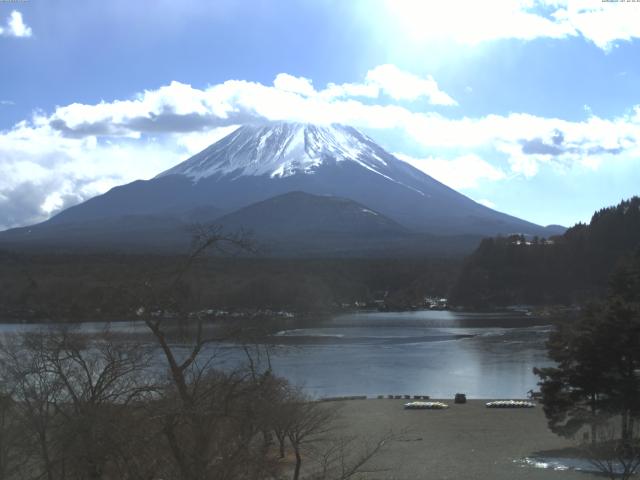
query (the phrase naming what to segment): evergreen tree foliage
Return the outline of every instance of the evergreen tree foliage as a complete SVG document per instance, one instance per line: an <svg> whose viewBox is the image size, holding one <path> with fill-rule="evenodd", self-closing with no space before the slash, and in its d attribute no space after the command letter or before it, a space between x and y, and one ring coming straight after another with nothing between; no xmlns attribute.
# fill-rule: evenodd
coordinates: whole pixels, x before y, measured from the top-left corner
<svg viewBox="0 0 640 480"><path fill-rule="evenodd" d="M451 294L451 303L473 307L488 307L512 304L562 304L581 303L589 299L601 296L606 293L609 277L616 267L628 263L628 258L640 245L640 197L634 197L615 206L603 209L595 213L588 225L580 223L569 229L562 235L548 239L526 238L520 235L484 239L476 250L466 261Z"/></svg>
<svg viewBox="0 0 640 480"><path fill-rule="evenodd" d="M589 306L580 320L559 326L551 336L547 345L550 358L556 362L556 367L534 369L535 373L539 375L543 406L551 431L566 437L572 437L584 427L590 427L592 442L597 439L598 428L613 421L619 422L619 442L628 447L634 442L634 426L640 417L640 249L625 266L618 269L612 277L610 293L604 302Z"/></svg>

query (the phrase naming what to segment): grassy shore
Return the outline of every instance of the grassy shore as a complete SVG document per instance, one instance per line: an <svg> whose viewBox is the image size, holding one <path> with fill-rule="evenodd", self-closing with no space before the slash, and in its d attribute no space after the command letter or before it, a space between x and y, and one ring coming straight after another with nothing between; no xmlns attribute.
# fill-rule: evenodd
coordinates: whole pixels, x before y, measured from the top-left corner
<svg viewBox="0 0 640 480"><path fill-rule="evenodd" d="M489 409L485 407L485 401L473 400L457 405L450 401L446 401L450 408L445 410L403 410L403 404L406 400L369 399L333 402L341 405L341 416L346 432L367 439L375 440L391 430L404 433L399 440L392 442L367 465L375 471L366 475L367 479L415 480L420 479L476 479L499 480L524 479L528 480L561 479L565 480L602 478L583 472L542 469L523 464L522 459L575 446L574 442L562 439L548 430L542 409L538 406L532 409Z"/></svg>

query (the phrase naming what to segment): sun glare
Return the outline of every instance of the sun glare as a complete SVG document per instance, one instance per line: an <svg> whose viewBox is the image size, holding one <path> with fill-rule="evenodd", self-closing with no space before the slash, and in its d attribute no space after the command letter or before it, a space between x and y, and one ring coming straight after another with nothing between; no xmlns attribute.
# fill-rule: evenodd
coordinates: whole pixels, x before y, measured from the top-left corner
<svg viewBox="0 0 640 480"><path fill-rule="evenodd" d="M564 36L569 30L568 25L557 23L550 19L536 14L530 9L534 6L532 2L516 2L508 0L497 0L489 2L481 2L470 0L463 0L455 2L426 2L418 0L388 0L385 5L390 18L394 19L399 29L413 41L420 42L435 40L448 40L464 44L476 44L486 40L502 38L531 38L543 30L551 37Z"/></svg>

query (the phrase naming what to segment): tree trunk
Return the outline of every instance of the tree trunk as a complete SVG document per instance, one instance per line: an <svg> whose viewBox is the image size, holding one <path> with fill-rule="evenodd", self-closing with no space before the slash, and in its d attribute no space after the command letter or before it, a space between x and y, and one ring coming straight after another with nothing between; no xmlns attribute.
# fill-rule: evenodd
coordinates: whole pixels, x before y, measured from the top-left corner
<svg viewBox="0 0 640 480"><path fill-rule="evenodd" d="M295 454L296 460L295 469L294 473L293 480L299 480L299 477L301 468L301 464L302 460L299 449L295 446Z"/></svg>
<svg viewBox="0 0 640 480"><path fill-rule="evenodd" d="M170 450L183 478L186 480L192 480L193 478L189 464L185 457L184 453L181 448L172 424L168 422L163 428L163 432L168 442Z"/></svg>
<svg viewBox="0 0 640 480"><path fill-rule="evenodd" d="M89 461L89 464L87 470L87 478L90 479L94 479L98 480L103 477L102 476L101 470L98 465L96 465L93 461Z"/></svg>
<svg viewBox="0 0 640 480"><path fill-rule="evenodd" d="M268 448L272 443L272 437L270 432L266 430L262 430L263 444L265 448Z"/></svg>
<svg viewBox="0 0 640 480"><path fill-rule="evenodd" d="M279 450L280 457L281 459L285 457L285 450L286 434L279 430L275 430L274 432L277 439L278 440Z"/></svg>
<svg viewBox="0 0 640 480"><path fill-rule="evenodd" d="M598 399L597 394L592 394L591 399L591 413L593 421L590 426L591 432L591 446L595 446L597 442L597 426L596 422L597 408L597 401Z"/></svg>
<svg viewBox="0 0 640 480"><path fill-rule="evenodd" d="M626 450L629 445L630 441L629 422L629 412L625 409L622 413L621 418L622 426L621 433L621 437L624 449L626 454Z"/></svg>
<svg viewBox="0 0 640 480"><path fill-rule="evenodd" d="M54 475L53 468L49 453L48 445L46 435L45 433L39 432L40 448L46 472L46 476L47 480L54 480Z"/></svg>

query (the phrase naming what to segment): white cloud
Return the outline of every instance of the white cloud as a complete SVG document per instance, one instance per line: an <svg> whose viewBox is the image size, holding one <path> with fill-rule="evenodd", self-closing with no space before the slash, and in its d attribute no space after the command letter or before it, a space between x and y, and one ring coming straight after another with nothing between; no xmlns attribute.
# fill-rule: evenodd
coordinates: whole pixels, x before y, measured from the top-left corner
<svg viewBox="0 0 640 480"><path fill-rule="evenodd" d="M616 41L629 41L640 36L640 10L636 2L605 2L601 0L493 0L489 2L479 2L475 0L459 0L455 2L427 2L420 0L386 0L384 12L379 22L388 26L390 21L395 22L400 33L408 35L414 42L449 40L464 44L477 44L482 42L505 39L531 40L538 38L563 38L581 36L604 50L609 50Z"/></svg>
<svg viewBox="0 0 640 480"><path fill-rule="evenodd" d="M366 81L367 83L379 86L381 90L396 100L414 100L425 96L433 105L457 105L457 102L444 92L440 90L436 81L430 75L423 79L410 73L402 71L394 65L388 64L379 66L367 72Z"/></svg>
<svg viewBox="0 0 640 480"><path fill-rule="evenodd" d="M430 74L423 78L409 72L404 71L392 64L383 64L368 71L363 83L328 84L326 88L320 91L315 89L310 79L303 77L296 77L286 73L281 73L277 75L273 83L277 90L284 92L299 94L305 97L315 97L327 101L342 98L378 98L382 94L389 96L392 100L416 100L424 98L432 105L457 105L457 102L446 93L440 89L435 79Z"/></svg>
<svg viewBox="0 0 640 480"><path fill-rule="evenodd" d="M561 38L574 33L574 29L569 23L547 18L530 10L536 2L529 1L495 0L488 2L480 2L472 0L460 0L456 2L426 2L419 0L387 0L386 7L389 17L398 22L401 29L416 41L423 41L449 39L462 44L475 44L486 41L509 38L528 40L539 37Z"/></svg>
<svg viewBox="0 0 640 480"><path fill-rule="evenodd" d="M426 148L449 149L454 150L462 148L468 150L491 148L507 157L513 172L529 177L536 175L543 164L551 165L565 170L574 166L582 166L591 169L618 155L637 156L640 152L640 119L633 115L627 115L612 119L603 119L592 115L586 121L576 122L553 118L538 117L529 114L490 115L479 118L450 119L434 114L414 114L411 121L404 126L407 133Z"/></svg>
<svg viewBox="0 0 640 480"><path fill-rule="evenodd" d="M380 89L378 85L371 83L347 83L338 85L331 82L320 94L323 98L328 100L347 97L360 97L377 98L380 93Z"/></svg>
<svg viewBox="0 0 640 480"><path fill-rule="evenodd" d="M286 73L279 73L274 80L274 87L280 90L299 94L307 96L312 96L317 93L314 88L310 79L303 77L296 77Z"/></svg>
<svg viewBox="0 0 640 480"><path fill-rule="evenodd" d="M629 41L635 38L640 38L640 9L636 2L604 2L600 0L587 1L583 0L563 1L560 6L552 15L557 23L564 23L571 26L574 30L597 46L607 51L618 41ZM545 1L545 3L556 3Z"/></svg>
<svg viewBox="0 0 640 480"><path fill-rule="evenodd" d="M424 97L434 104L455 104L454 100L439 89L433 77L423 79L390 65L383 65L370 70L362 84L329 84L325 90L316 91L309 79L278 73L273 87L254 82L231 80L211 86L203 90L175 81L156 90L147 90L130 100L119 100L90 105L76 103L57 108L49 117L40 117L35 121L47 123L67 136L105 135L118 136L138 136L143 133L183 131L201 131L209 128L260 120L291 120L321 123L360 123L365 116L370 126L385 126L391 121L401 124L410 112L404 108L393 105L382 106L362 104L356 97L363 96L377 98L382 92L394 99L413 100Z"/></svg>
<svg viewBox="0 0 640 480"><path fill-rule="evenodd" d="M508 177L502 170L492 165L475 154L467 154L451 159L433 157L421 158L416 158L400 153L395 153L394 155L448 186L455 189L464 189L477 187L482 180L497 181Z"/></svg>
<svg viewBox="0 0 640 480"><path fill-rule="evenodd" d="M24 23L21 12L13 10L9 16L6 21L6 26L0 26L0 36L23 37L32 37L32 29Z"/></svg>
<svg viewBox="0 0 640 480"><path fill-rule="evenodd" d="M478 199L480 200L476 200L476 202L489 208L494 209L496 208L496 204L493 202L487 199Z"/></svg>
<svg viewBox="0 0 640 480"><path fill-rule="evenodd" d="M386 64L375 67L367 72L364 83L349 83L340 85L329 84L325 90L318 92L320 96L326 99L331 99L347 97L362 97L377 98L382 92L395 100L416 100L424 97L433 105L457 105L457 102L441 89L430 74L424 78L402 70L392 64Z"/></svg>
<svg viewBox="0 0 640 480"><path fill-rule="evenodd" d="M284 74L278 76L273 86L240 80L231 80L202 89L177 82L141 93L130 99L92 104L74 104L58 107L51 114L40 113L0 133L0 228L41 219L56 209L104 191L112 186L141 178L149 178L200 150L228 133L238 124L281 120L317 123L342 123L369 130L391 129L402 134L430 155L420 158L398 155L452 188L474 188L484 182L499 181L510 176L533 177L544 167L566 172L575 169L596 170L619 157L640 158L640 105L626 115L606 120L591 114L585 121L573 121L516 113L475 118L465 117L451 119L435 112L416 111L394 103L376 104L373 100L384 90L391 99L424 98L435 95L426 82L399 93L392 89L394 75L380 77L379 70L371 69L379 73L368 76L360 83L341 85L330 84L323 90L315 90L310 81ZM499 168L491 162L498 157L504 166ZM31 193L36 186L43 195L39 197ZM20 208L9 209L8 205L25 205ZM19 203L19 198L31 201Z"/></svg>
<svg viewBox="0 0 640 480"><path fill-rule="evenodd" d="M182 157L173 144L147 142L126 140L115 142L100 142L93 136L82 138L67 138L47 125L38 126L22 121L11 130L0 133L0 216L0 229L43 221L58 210L104 192L113 187L140 178L149 178L179 161Z"/></svg>
<svg viewBox="0 0 640 480"><path fill-rule="evenodd" d="M208 130L201 132L195 132L183 133L174 135L176 144L177 146L182 147L187 155L193 155L203 150L214 143L228 135L238 128L241 125L230 125L230 126L214 128L213 130Z"/></svg>

